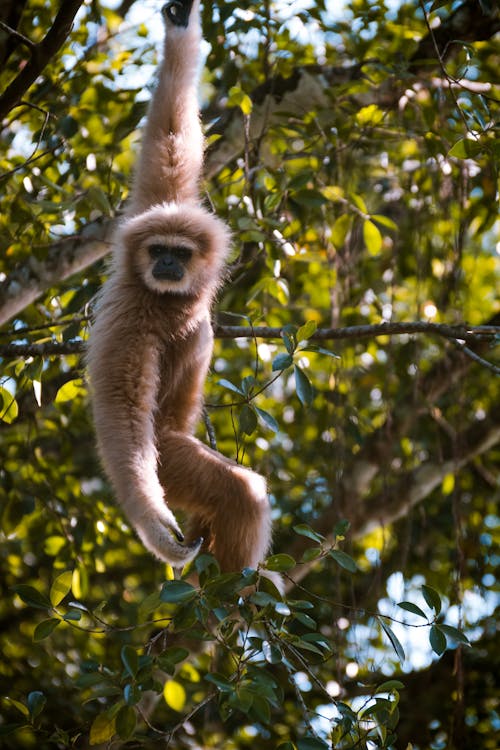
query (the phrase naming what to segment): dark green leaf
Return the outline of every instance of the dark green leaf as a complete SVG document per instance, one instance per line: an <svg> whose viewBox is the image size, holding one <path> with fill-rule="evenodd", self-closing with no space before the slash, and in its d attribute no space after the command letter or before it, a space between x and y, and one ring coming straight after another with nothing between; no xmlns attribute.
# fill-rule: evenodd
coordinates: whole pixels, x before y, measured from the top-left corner
<svg viewBox="0 0 500 750"><path fill-rule="evenodd" d="M30 713L31 721L35 720L40 714L43 710L46 704L46 698L44 694L40 691L33 691L28 694L27 701L27 705Z"/></svg>
<svg viewBox="0 0 500 750"><path fill-rule="evenodd" d="M427 619L427 617L420 607L410 602L402 601L397 604L397 606L404 610L405 610L425 619Z"/></svg>
<svg viewBox="0 0 500 750"><path fill-rule="evenodd" d="M430 630L429 636L429 640L432 650L439 656L443 654L446 649L447 645L446 637L438 625L433 625Z"/></svg>
<svg viewBox="0 0 500 750"><path fill-rule="evenodd" d="M23 602L33 607L44 610L51 609L51 604L48 598L31 586L23 584L14 586L13 589Z"/></svg>
<svg viewBox="0 0 500 750"><path fill-rule="evenodd" d="M122 707L117 714L115 725L117 733L122 740L126 740L133 735L135 730L137 721L136 712L131 706L127 705Z"/></svg>
<svg viewBox="0 0 500 750"><path fill-rule="evenodd" d="M137 673L139 664L138 655L135 649L128 645L122 646L121 655L121 659L125 668L131 677L135 677Z"/></svg>
<svg viewBox="0 0 500 750"><path fill-rule="evenodd" d="M273 555L267 558L265 562L265 567L269 570L280 572L288 570L295 567L296 563L293 557L289 555L281 553L281 554Z"/></svg>
<svg viewBox="0 0 500 750"><path fill-rule="evenodd" d="M265 411L259 408L255 407L255 411L265 424L268 427L275 432L279 432L279 427L278 423L272 415Z"/></svg>
<svg viewBox="0 0 500 750"><path fill-rule="evenodd" d="M301 524L293 526L293 531L298 534L320 543L324 541L325 537L315 531L309 526L305 524Z"/></svg>
<svg viewBox="0 0 500 750"><path fill-rule="evenodd" d="M237 386L225 379L221 379L218 381L218 385L219 385L226 389L238 394L239 395L243 397L245 396L244 392Z"/></svg>
<svg viewBox="0 0 500 750"><path fill-rule="evenodd" d="M234 685L227 680L224 676L217 673L213 673L205 676L205 680L209 681L217 687L220 692L225 693L232 693L234 690Z"/></svg>
<svg viewBox="0 0 500 750"><path fill-rule="evenodd" d="M442 606L441 603L441 599L436 590L426 585L422 585L421 590L424 598L427 604L430 608L434 609L436 616L440 614Z"/></svg>
<svg viewBox="0 0 500 750"><path fill-rule="evenodd" d="M403 664L405 660L405 653L403 648L397 637L389 626L380 618L380 622L383 629L388 637L391 644L401 664Z"/></svg>
<svg viewBox="0 0 500 750"><path fill-rule="evenodd" d="M35 629L33 636L33 640L36 642L40 641L48 637L61 622L58 618L50 618L39 623Z"/></svg>
<svg viewBox="0 0 500 750"><path fill-rule="evenodd" d="M439 623L439 628L445 635L453 640L462 644L470 646L471 645L466 635L455 627Z"/></svg>
<svg viewBox="0 0 500 750"><path fill-rule="evenodd" d="M254 432L257 426L257 417L255 412L253 408L246 404L241 408L239 415L239 427L241 432L245 434L250 435Z"/></svg>
<svg viewBox="0 0 500 750"><path fill-rule="evenodd" d="M401 682L397 680L388 680L377 687L376 693L388 692L397 691L404 689L405 685Z"/></svg>
<svg viewBox="0 0 500 750"><path fill-rule="evenodd" d="M357 571L357 567L356 563L353 558L344 552L340 550L330 550L329 554L340 566L352 573L354 573Z"/></svg>
<svg viewBox="0 0 500 750"><path fill-rule="evenodd" d="M196 597L197 591L192 585L183 581L178 581L174 580L172 581L168 581L164 583L160 594L161 601L167 603L180 603L188 601Z"/></svg>
<svg viewBox="0 0 500 750"><path fill-rule="evenodd" d="M279 353L274 359L272 365L272 371L278 371L285 370L293 364L293 357L289 354L283 353Z"/></svg>
<svg viewBox="0 0 500 750"><path fill-rule="evenodd" d="M300 401L303 405L307 406L311 405L314 397L314 393L313 388L307 376L302 369L301 370L296 364L294 367L296 391Z"/></svg>
<svg viewBox="0 0 500 750"><path fill-rule="evenodd" d="M271 644L267 641L264 641L262 645L262 650L266 661L271 664L276 664L282 662L282 656L281 652L275 645Z"/></svg>

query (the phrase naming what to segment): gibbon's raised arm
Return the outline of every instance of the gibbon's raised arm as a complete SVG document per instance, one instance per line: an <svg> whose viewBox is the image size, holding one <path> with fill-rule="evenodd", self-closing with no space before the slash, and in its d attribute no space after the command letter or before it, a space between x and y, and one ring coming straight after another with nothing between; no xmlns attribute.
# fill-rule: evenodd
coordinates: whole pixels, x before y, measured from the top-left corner
<svg viewBox="0 0 500 750"><path fill-rule="evenodd" d="M198 193L203 146L197 101L197 74L200 40L199 0L170 0L163 9L167 35L157 88L149 109L130 207L115 240L110 274L99 296L88 344L87 359L92 406L99 450L107 474L123 510L145 546L159 558L180 567L196 556L201 544L215 555L224 571L256 566L269 549L271 526L265 479L208 448L192 436L201 413L202 391L214 345L209 311L224 276L224 266L231 241L226 225L200 205ZM187 543L170 508L182 508L188 519Z"/></svg>
<svg viewBox="0 0 500 750"><path fill-rule="evenodd" d="M133 187L129 213L142 211L157 203L170 201L181 202L197 201L203 157L203 137L199 113L198 95L201 31L198 2L176 0L163 6L162 12L167 28L163 52L163 63L160 68L157 86L152 99L143 136L143 144Z"/></svg>

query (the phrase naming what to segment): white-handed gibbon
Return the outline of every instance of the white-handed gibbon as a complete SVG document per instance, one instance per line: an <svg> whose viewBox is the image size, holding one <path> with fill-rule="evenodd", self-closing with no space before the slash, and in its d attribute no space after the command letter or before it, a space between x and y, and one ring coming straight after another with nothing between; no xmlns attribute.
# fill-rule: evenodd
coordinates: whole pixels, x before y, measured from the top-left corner
<svg viewBox="0 0 500 750"><path fill-rule="evenodd" d="M126 214L115 241L109 277L100 294L90 335L87 356L93 412L100 456L122 508L147 549L173 566L184 566L203 547L213 553L223 571L235 571L247 566L256 567L268 551L271 531L270 511L264 478L213 451L191 435L201 413L203 387L214 343L209 311L222 280L231 237L225 224L200 205L199 183L203 160L203 140L198 107L198 71L201 36L199 0L169 0L162 9L166 30L164 55L145 127L142 149ZM170 508L183 508L188 518L186 541Z"/></svg>

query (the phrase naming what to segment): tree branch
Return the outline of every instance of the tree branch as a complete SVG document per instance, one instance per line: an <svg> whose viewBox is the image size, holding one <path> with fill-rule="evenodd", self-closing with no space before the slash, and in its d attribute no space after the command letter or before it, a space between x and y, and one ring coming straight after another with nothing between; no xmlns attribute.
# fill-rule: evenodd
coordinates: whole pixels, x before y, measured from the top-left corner
<svg viewBox="0 0 500 750"><path fill-rule="evenodd" d="M105 221L98 220L87 225L79 236L65 238L51 246L47 258L40 264L33 255L27 264L13 273L0 283L0 325L5 324L37 299L46 289L79 272L101 259L109 252L117 221L113 218Z"/></svg>
<svg viewBox="0 0 500 750"><path fill-rule="evenodd" d="M75 16L84 0L63 0L59 11L50 30L39 44L32 46L30 59L15 78L11 82L0 96L0 122L14 108L66 40L71 30Z"/></svg>
<svg viewBox="0 0 500 750"><path fill-rule="evenodd" d="M453 340L474 343L494 340L500 333L500 326L491 325L477 326L435 324L424 322L409 322L407 323L386 323L338 328L318 329L311 337L310 341L341 340L354 340L370 337L400 335L413 335L421 333ZM85 344L81 341L75 341L62 343L51 341L43 343L21 344L13 343L0 345L0 356L5 357L60 355L83 352ZM238 338L250 338L277 339L281 337L282 328L259 326L252 328L245 326L230 326L216 325L214 331L216 337L221 339ZM473 353L475 361L496 369L500 375L500 369ZM12 331L9 335L20 337L18 331Z"/></svg>

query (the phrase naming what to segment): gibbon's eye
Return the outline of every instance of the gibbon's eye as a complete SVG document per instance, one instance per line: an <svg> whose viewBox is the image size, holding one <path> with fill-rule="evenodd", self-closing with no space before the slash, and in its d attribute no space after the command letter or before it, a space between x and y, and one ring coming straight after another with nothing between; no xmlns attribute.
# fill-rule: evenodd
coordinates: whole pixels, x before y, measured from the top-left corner
<svg viewBox="0 0 500 750"><path fill-rule="evenodd" d="M158 280L175 281L181 281L185 275L186 266L192 255L192 250L184 246L170 246L158 244L153 244L148 247L149 255L154 262L152 273L153 277Z"/></svg>

